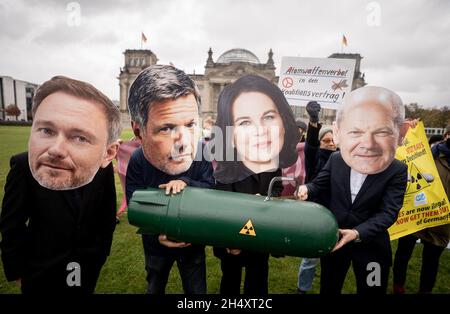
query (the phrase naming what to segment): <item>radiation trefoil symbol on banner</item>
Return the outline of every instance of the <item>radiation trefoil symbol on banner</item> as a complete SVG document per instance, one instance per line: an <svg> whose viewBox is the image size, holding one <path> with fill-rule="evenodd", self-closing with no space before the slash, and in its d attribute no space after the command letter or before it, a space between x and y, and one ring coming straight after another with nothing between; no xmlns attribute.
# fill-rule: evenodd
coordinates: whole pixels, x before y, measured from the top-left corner
<svg viewBox="0 0 450 314"><path fill-rule="evenodd" d="M418 192L430 186L430 183L434 181L434 177L430 174L420 172L416 165L412 162L408 171L408 184L407 189L405 194L410 194Z"/></svg>
<svg viewBox="0 0 450 314"><path fill-rule="evenodd" d="M239 234L254 236L256 236L256 233L254 229L253 224L251 220L252 219L249 219L240 231Z"/></svg>

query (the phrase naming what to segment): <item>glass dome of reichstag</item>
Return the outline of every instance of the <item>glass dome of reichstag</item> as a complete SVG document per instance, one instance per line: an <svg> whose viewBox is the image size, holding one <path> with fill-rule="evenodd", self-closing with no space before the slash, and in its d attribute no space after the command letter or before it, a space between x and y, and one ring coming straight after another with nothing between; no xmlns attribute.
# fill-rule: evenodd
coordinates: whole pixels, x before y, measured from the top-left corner
<svg viewBox="0 0 450 314"><path fill-rule="evenodd" d="M245 49L237 48L233 49L232 49L225 52L218 58L216 63L227 63L240 62L244 62L258 64L260 63L259 59L251 52Z"/></svg>

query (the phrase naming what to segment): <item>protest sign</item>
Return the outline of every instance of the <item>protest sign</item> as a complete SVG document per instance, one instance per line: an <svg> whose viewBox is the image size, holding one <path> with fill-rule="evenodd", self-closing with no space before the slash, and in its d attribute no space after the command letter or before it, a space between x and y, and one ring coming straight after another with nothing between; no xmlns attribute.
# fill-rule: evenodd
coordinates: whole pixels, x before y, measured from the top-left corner
<svg viewBox="0 0 450 314"><path fill-rule="evenodd" d="M356 60L350 59L324 58L284 57L283 57L281 65L280 76L278 85L288 101L290 105L299 106L305 106L310 101L316 101L320 103L322 108L333 109L338 109L346 93L351 91Z"/></svg>
<svg viewBox="0 0 450 314"><path fill-rule="evenodd" d="M429 227L450 223L450 219L449 202L438 173L426 136L423 123L421 122L414 128L410 128L407 133L403 145L397 148L396 158L405 163L408 167L408 184L405 194L403 206L400 211L396 222L389 228L390 238L393 240Z"/></svg>

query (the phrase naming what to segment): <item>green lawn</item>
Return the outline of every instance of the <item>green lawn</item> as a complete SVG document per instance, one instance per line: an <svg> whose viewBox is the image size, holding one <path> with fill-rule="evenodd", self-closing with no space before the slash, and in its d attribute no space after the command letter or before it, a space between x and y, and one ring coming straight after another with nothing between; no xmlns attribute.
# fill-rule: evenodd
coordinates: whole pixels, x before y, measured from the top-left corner
<svg viewBox="0 0 450 314"><path fill-rule="evenodd" d="M143 293L146 287L143 254L140 238L136 233L136 228L128 224L126 215L123 215L115 231L111 254L101 273L96 292L101 293ZM3 199L5 179L9 169L9 159L12 155L26 150L30 127L20 127L0 126L0 199ZM276 258L270 257L269 293L284 294L296 293L296 286L298 267L301 258L292 257ZM207 246L207 280L209 293L218 293L221 274L219 262L212 254L212 249ZM434 291L436 293L450 293L450 250L445 250L441 259L439 275ZM408 273L407 292L417 292L420 271L422 246L420 245L416 249L410 263ZM167 293L182 293L181 282L175 266L171 273L167 289ZM2 271L0 271L0 293L18 293L19 289L16 284L7 282ZM344 293L355 293L353 272L349 271L343 290ZM123 195L119 179L116 177L117 194L118 206ZM313 293L319 293L319 270L313 284ZM131 130L124 130L122 138L127 139L131 137ZM397 241L392 241L393 252L395 252Z"/></svg>

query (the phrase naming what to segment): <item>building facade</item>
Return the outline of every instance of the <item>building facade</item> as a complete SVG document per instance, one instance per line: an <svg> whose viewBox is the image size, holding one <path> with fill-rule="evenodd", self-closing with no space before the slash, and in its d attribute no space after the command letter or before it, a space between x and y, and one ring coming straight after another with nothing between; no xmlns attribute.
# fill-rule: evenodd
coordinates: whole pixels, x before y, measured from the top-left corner
<svg viewBox="0 0 450 314"><path fill-rule="evenodd" d="M121 113L122 123L124 127L130 127L130 121L127 102L128 102L128 96L129 90L133 82L139 73L144 69L151 65L156 64L158 60L155 54L150 50L126 50L124 53L124 67L120 68L120 73L118 77L119 81L120 91L120 95L119 106Z"/></svg>
<svg viewBox="0 0 450 314"><path fill-rule="evenodd" d="M213 52L210 47L208 52L208 56L205 67L205 73L202 75L190 75L199 88L202 99L202 117L211 117L215 120L217 113L217 104L219 95L225 86L232 83L241 77L250 74L262 76L276 84L277 84L277 78L275 74L275 69L272 49L268 53L268 57L267 62L261 63L258 58L251 52L247 50L238 48L229 50L220 55L215 63L213 59Z"/></svg>
<svg viewBox="0 0 450 314"><path fill-rule="evenodd" d="M39 85L15 79L8 76L0 76L0 119L5 120L32 121L32 101L35 93ZM7 108L12 105L17 106L20 111L20 115L16 116L8 115Z"/></svg>
<svg viewBox="0 0 450 314"><path fill-rule="evenodd" d="M269 50L266 63L261 63L258 57L250 51L245 49L239 48L232 49L221 54L214 62L212 49L210 47L206 61L204 74L188 74L195 82L199 88L202 101L201 112L202 119L215 119L217 114L217 104L219 95L225 86L232 83L242 76L250 74L258 75L266 78L275 84L278 84L278 77L276 76L272 49ZM140 71L151 65L156 64L158 60L155 54L149 50L128 50L124 51L125 59L124 67L120 69L119 81L120 89L120 107L122 114L122 119L124 126L130 126L127 106L128 94L129 89L132 83ZM355 59L356 63L352 89L358 88L365 85L364 76L360 71L360 64L362 57L358 54L332 54L329 58L348 58ZM321 120L326 124L330 124L334 121L336 114L335 110L329 109L323 109L321 112ZM300 118L307 119L306 111L304 107L293 107L292 108L296 118Z"/></svg>

